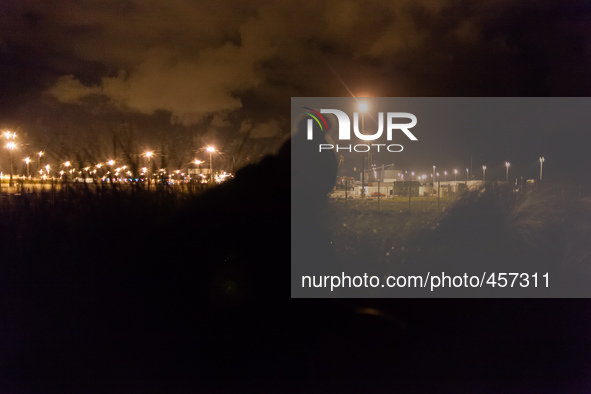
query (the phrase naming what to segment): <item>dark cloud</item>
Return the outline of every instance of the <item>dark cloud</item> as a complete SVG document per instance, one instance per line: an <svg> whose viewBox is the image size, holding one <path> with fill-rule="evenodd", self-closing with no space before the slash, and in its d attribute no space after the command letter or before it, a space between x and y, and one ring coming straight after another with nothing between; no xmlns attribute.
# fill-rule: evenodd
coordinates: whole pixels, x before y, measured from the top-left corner
<svg viewBox="0 0 591 394"><path fill-rule="evenodd" d="M77 105L81 111L89 111L89 103L102 97L108 105L119 111L149 115L163 111L169 113L172 123L238 131L245 120L252 125L251 137L275 138L290 132L285 128L291 96L347 96L351 94L381 96L587 96L591 90L590 66L591 44L591 10L586 2L538 2L510 0L464 1L335 2L329 1L277 2L257 1L107 1L97 2L69 2L35 1L3 2L0 6L0 38L3 108L47 102L45 95L62 104Z"/></svg>

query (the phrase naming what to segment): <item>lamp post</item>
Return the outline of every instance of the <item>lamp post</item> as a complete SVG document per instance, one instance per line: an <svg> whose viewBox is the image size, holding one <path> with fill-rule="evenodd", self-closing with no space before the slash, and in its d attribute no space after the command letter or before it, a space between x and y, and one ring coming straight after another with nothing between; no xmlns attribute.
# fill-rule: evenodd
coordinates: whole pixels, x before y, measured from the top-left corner
<svg viewBox="0 0 591 394"><path fill-rule="evenodd" d="M207 153L208 151L210 155L210 184L212 184L214 180L213 175L213 166L212 155L215 151L215 148L211 146L208 146L206 149Z"/></svg>
<svg viewBox="0 0 591 394"><path fill-rule="evenodd" d="M16 145L14 141L16 136L16 133L12 133L6 130L5 135L6 139L9 141L6 146L10 151L10 173L9 186L11 187L14 185L13 180L13 151Z"/></svg>
<svg viewBox="0 0 591 394"><path fill-rule="evenodd" d="M540 181L542 181L543 169L543 164L545 160L544 156L539 158L540 166Z"/></svg>
<svg viewBox="0 0 591 394"><path fill-rule="evenodd" d="M113 183L112 180L112 171L111 173L112 167L115 163L115 161L111 159L107 163L109 166L109 170L108 172L109 176L109 180L111 184Z"/></svg>
<svg viewBox="0 0 591 394"><path fill-rule="evenodd" d="M485 182L485 173L487 168L486 165L484 165L482 166L483 172L483 182Z"/></svg>
<svg viewBox="0 0 591 394"><path fill-rule="evenodd" d="M197 165L197 169L199 174L195 174L196 176L196 177L201 175L200 166L203 162L201 160L195 159L194 164ZM192 178L191 177L191 182L193 185L194 188L194 183ZM201 183L201 180L200 181Z"/></svg>
<svg viewBox="0 0 591 394"><path fill-rule="evenodd" d="M64 164L66 168L66 172L65 170L66 175L65 178L67 183L68 179L68 171L71 164L70 161L66 161Z"/></svg>
<svg viewBox="0 0 591 394"><path fill-rule="evenodd" d="M454 169L454 182L457 181L457 177L458 171L457 169Z"/></svg>
<svg viewBox="0 0 591 394"><path fill-rule="evenodd" d="M505 162L506 170L506 182L508 185L508 175L510 164L509 162Z"/></svg>
<svg viewBox="0 0 591 394"><path fill-rule="evenodd" d="M145 154L148 160L148 190L150 189L151 179L151 157L153 154L153 152L149 151L148 150Z"/></svg>
<svg viewBox="0 0 591 394"><path fill-rule="evenodd" d="M13 180L13 151L15 147L15 143L13 142L9 142L7 145L7 147L10 151L10 173L9 186L11 187L14 185Z"/></svg>
<svg viewBox="0 0 591 394"><path fill-rule="evenodd" d="M445 181L447 181L447 177L448 173L445 169L444 173L445 177Z"/></svg>
<svg viewBox="0 0 591 394"><path fill-rule="evenodd" d="M25 158L25 162L27 166L27 177L29 177L29 167L30 159L31 158L27 157Z"/></svg>
<svg viewBox="0 0 591 394"><path fill-rule="evenodd" d="M368 105L367 102L363 101L359 103L358 109L361 113L362 121L362 128L361 133L365 134L364 123L364 116L368 109ZM363 154L361 155L362 159L362 179L361 198L365 197L365 164L366 156L367 155Z"/></svg>
<svg viewBox="0 0 591 394"><path fill-rule="evenodd" d="M42 169L41 159L44 154L44 152L43 151L39 151L38 154L38 166L39 168L37 169Z"/></svg>
<svg viewBox="0 0 591 394"><path fill-rule="evenodd" d="M434 164L433 166L433 173L432 171L433 184L434 186L435 178L436 167Z"/></svg>
<svg viewBox="0 0 591 394"><path fill-rule="evenodd" d="M469 168L466 168L466 175L467 173L466 177L467 175L466 180L466 185L468 185L469 177Z"/></svg>
<svg viewBox="0 0 591 394"><path fill-rule="evenodd" d="M96 165L96 169L94 171L95 177L97 177L97 180L96 180L98 183L98 179L101 179L101 185L104 180L103 180L99 171L103 164L99 163L97 164Z"/></svg>

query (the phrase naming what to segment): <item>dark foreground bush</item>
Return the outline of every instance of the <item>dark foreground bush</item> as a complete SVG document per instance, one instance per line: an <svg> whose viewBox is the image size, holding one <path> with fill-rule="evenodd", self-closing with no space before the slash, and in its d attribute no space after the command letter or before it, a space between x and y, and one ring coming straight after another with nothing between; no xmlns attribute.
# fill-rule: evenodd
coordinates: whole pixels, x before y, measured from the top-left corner
<svg viewBox="0 0 591 394"><path fill-rule="evenodd" d="M581 392L589 383L589 335L591 323L587 300L289 300L290 248L311 248L307 245L290 245L290 167L288 146L280 154L240 171L233 181L197 196L159 192L73 189L52 195L2 197L0 216L0 358L0 391L14 393L92 393L271 392L552 392ZM321 229L318 219L325 188L320 181L317 201L308 201L298 220L308 224L308 238L330 258L329 233ZM449 241L447 235L463 231L460 208L438 228L453 228L449 234L431 230L423 241L440 248ZM519 208L514 236L539 244L531 227L538 215ZM582 235L564 248L566 255L586 259L578 243L586 244ZM425 245L413 244L410 255L419 262L431 252ZM570 231L576 234L587 232L589 223L576 216ZM466 203L466 207L479 206L484 199ZM485 232L485 220L499 220L493 215L479 222Z"/></svg>

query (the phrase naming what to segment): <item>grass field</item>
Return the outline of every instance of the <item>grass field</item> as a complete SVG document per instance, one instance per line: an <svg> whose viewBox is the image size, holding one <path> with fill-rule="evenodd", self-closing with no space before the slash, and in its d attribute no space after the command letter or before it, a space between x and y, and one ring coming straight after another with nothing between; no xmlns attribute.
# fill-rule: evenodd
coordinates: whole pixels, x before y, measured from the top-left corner
<svg viewBox="0 0 591 394"><path fill-rule="evenodd" d="M412 199L410 212L407 199L399 198L380 199L379 212L377 199L361 200L332 200L328 201L322 219L332 253L343 270L386 273L390 274L410 266L434 266L440 264L447 270L489 269L556 270L568 272L569 278L584 277L591 254L588 241L591 219L591 199L559 188L519 193L507 193L503 191L475 191L455 199L448 198L437 201L437 197L424 197ZM580 291L583 284L577 282Z"/></svg>
<svg viewBox="0 0 591 394"><path fill-rule="evenodd" d="M444 210L457 200L455 197L441 197L438 202L438 197L415 197L410 199L410 210L409 207L409 201L408 197L403 197L381 198L379 200L375 197L366 199L351 199L347 200L341 199L330 199L328 203L336 208L343 208L361 211L394 211L398 212L419 211L439 211Z"/></svg>
<svg viewBox="0 0 591 394"><path fill-rule="evenodd" d="M336 258L344 268L353 271L360 268L378 271L379 266L390 269L395 267L396 263L405 260L413 241L424 231L429 232L438 225L438 221L445 215L446 209L452 205L455 200L447 199L441 199L438 207L437 198L426 197L411 199L411 210L409 211L408 198L396 198L380 199L379 212L377 199L369 200L349 200L345 206L345 200L329 200L323 215L322 222L327 232L331 248Z"/></svg>

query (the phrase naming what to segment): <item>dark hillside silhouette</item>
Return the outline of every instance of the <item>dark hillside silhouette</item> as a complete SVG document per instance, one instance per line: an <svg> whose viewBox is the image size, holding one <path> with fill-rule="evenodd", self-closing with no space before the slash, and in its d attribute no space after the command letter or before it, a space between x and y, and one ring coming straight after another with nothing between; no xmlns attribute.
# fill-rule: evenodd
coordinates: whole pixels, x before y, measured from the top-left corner
<svg viewBox="0 0 591 394"><path fill-rule="evenodd" d="M589 302L585 300L417 300L290 300L290 182L303 180L296 174L286 178L290 166L290 144L286 144L278 154L239 171L234 180L199 195L112 189L70 188L52 195L2 196L0 203L0 269L1 357L0 382L3 393L79 393L230 392L345 392L365 390L372 392L582 392L589 384ZM329 237L318 218L335 168L311 163L312 167L326 169L316 175L314 199L300 209L299 223L309 223L307 245L294 245L309 255L319 251L326 260L334 256L327 244ZM472 217L471 207L495 209L491 200L486 194L457 208L439 228L416 241L423 251L408 255L418 262L455 240L454 233L465 231L463 214ZM582 261L588 222L568 210L573 225L564 250ZM483 212L478 223L482 230L504 218ZM515 231L527 237L528 228ZM533 242L534 251L546 245ZM514 207L521 216L528 210Z"/></svg>

